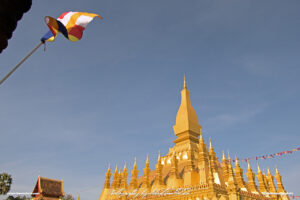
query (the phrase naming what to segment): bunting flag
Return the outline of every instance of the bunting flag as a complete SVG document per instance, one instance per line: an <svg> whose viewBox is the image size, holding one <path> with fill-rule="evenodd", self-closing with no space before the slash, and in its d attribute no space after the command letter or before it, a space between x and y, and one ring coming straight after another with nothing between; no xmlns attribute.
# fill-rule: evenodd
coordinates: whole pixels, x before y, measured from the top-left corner
<svg viewBox="0 0 300 200"><path fill-rule="evenodd" d="M83 32L88 24L96 17L103 19L102 17L97 14L84 12L65 12L57 19L51 18L53 17L47 16L45 17L45 21L50 30L41 38L42 43L43 42L47 41L52 42L54 41L58 33L61 33L69 40L74 42L79 40L82 38Z"/></svg>
<svg viewBox="0 0 300 200"><path fill-rule="evenodd" d="M246 162L250 160L256 160L263 159L263 160L271 158L275 158L276 156L280 156L289 154L293 154L292 153L300 150L300 147L287 151L284 151L277 153L270 154L266 155L251 157L250 158L238 159L237 160L239 160L243 162ZM234 163L236 160L233 160Z"/></svg>
<svg viewBox="0 0 300 200"><path fill-rule="evenodd" d="M293 199L297 198L296 199L300 198L300 196L297 196L291 195L289 196Z"/></svg>

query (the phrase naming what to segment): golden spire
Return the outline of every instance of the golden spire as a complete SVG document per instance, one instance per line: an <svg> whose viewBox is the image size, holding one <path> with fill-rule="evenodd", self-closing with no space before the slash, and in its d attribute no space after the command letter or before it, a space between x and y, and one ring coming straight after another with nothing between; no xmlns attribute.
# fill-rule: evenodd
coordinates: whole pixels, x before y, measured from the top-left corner
<svg viewBox="0 0 300 200"><path fill-rule="evenodd" d="M139 170L138 172L137 167L136 158L135 156L134 166L133 164L133 169L131 171L132 177L130 183L130 189L135 189L138 187L138 183L137 179Z"/></svg>
<svg viewBox="0 0 300 200"><path fill-rule="evenodd" d="M164 184L162 177L162 169L163 167L161 163L161 157L160 152L159 150L158 158L156 166L156 168L154 182L152 186L152 189L160 189Z"/></svg>
<svg viewBox="0 0 300 200"><path fill-rule="evenodd" d="M228 186L230 189L231 190L237 190L238 186L237 185L235 174L234 174L231 162L231 159L228 151L228 161L229 159L228 166Z"/></svg>
<svg viewBox="0 0 300 200"><path fill-rule="evenodd" d="M133 167L135 170L137 168L136 157L135 158L135 159Z"/></svg>
<svg viewBox="0 0 300 200"><path fill-rule="evenodd" d="M250 165L249 160L247 160L248 164L248 169L246 174L248 181L248 187L250 191L251 192L258 193L257 185L256 184L255 179L255 175L252 170Z"/></svg>
<svg viewBox="0 0 300 200"><path fill-rule="evenodd" d="M126 160L124 166L123 171L127 171L127 169Z"/></svg>
<svg viewBox="0 0 300 200"><path fill-rule="evenodd" d="M212 145L211 138L209 138L209 149L213 149Z"/></svg>
<svg viewBox="0 0 300 200"><path fill-rule="evenodd" d="M268 167L267 170L267 175L271 175L270 169Z"/></svg>
<svg viewBox="0 0 300 200"><path fill-rule="evenodd" d="M115 173L118 173L118 166L116 164Z"/></svg>
<svg viewBox="0 0 300 200"><path fill-rule="evenodd" d="M263 174L258 163L257 164L257 173L256 177L257 175L258 185L259 191L263 193L268 192L266 182L265 184L265 179Z"/></svg>
<svg viewBox="0 0 300 200"><path fill-rule="evenodd" d="M146 164L149 164L149 154L147 154Z"/></svg>
<svg viewBox="0 0 300 200"><path fill-rule="evenodd" d="M246 184L244 180L243 172L243 168L242 170L239 164L239 159L238 161L236 154L235 156L235 167L234 171L236 176L236 179L238 187L244 190L246 189Z"/></svg>
<svg viewBox="0 0 300 200"><path fill-rule="evenodd" d="M260 173L261 173L261 170L259 164L257 162L257 172Z"/></svg>
<svg viewBox="0 0 300 200"><path fill-rule="evenodd" d="M282 178L278 170L277 166L275 166L275 178L277 182L278 192L281 193L286 193L286 191L284 187L282 182ZM287 195L283 195L282 198L283 200L287 200L288 198L288 196Z"/></svg>
<svg viewBox="0 0 300 200"><path fill-rule="evenodd" d="M157 161L161 163L161 155L159 150L158 155L158 160Z"/></svg>
<svg viewBox="0 0 300 200"><path fill-rule="evenodd" d="M235 166L239 166L239 162L236 155L235 156Z"/></svg>
<svg viewBox="0 0 300 200"><path fill-rule="evenodd" d="M188 89L186 87L186 80L184 76L184 81L183 88L181 92L181 103L177 113L176 119L176 123L173 127L175 135L188 131L191 131L199 135L201 131L201 127L198 121L198 118L196 113L191 103ZM199 138L194 138L197 139ZM197 140L196 143L198 142Z"/></svg>
<svg viewBox="0 0 300 200"><path fill-rule="evenodd" d="M150 176L149 178L150 174L150 170L151 171L149 167L149 156L147 153L147 157L145 167L143 170L144 171L143 180L142 187L145 188L150 189Z"/></svg>
<svg viewBox="0 0 300 200"><path fill-rule="evenodd" d="M128 174L127 170L126 161L125 162L122 174L120 175L122 175L120 179L121 179L121 182L120 187L124 189L127 189L127 178Z"/></svg>
<svg viewBox="0 0 300 200"><path fill-rule="evenodd" d="M227 182L228 182L228 166L224 151L222 151L222 166L224 177L224 181Z"/></svg>
<svg viewBox="0 0 300 200"><path fill-rule="evenodd" d="M120 176L118 172L118 166L116 165L115 171L113 175L113 180L111 185L112 189L115 189L119 187L119 176Z"/></svg>
<svg viewBox="0 0 300 200"><path fill-rule="evenodd" d="M267 168L267 180L269 184L269 189L271 193L277 193L277 190L275 186L274 179L273 175L271 173L269 168ZM276 196L277 195L271 195L272 198L277 199Z"/></svg>
<svg viewBox="0 0 300 200"><path fill-rule="evenodd" d="M205 154L207 153L206 143L205 145L204 140L202 135L200 132L199 146L199 152L201 152Z"/></svg>
<svg viewBox="0 0 300 200"><path fill-rule="evenodd" d="M276 165L275 168L275 173L280 175L278 169Z"/></svg>
<svg viewBox="0 0 300 200"><path fill-rule="evenodd" d="M226 161L226 159L224 151L222 151L222 161Z"/></svg>
<svg viewBox="0 0 300 200"><path fill-rule="evenodd" d="M213 174L216 174L214 175L219 176L218 173L218 164L217 166L218 160L216 154L214 151L211 138L209 138L209 154L210 164Z"/></svg>
<svg viewBox="0 0 300 200"><path fill-rule="evenodd" d="M148 176L150 172L149 163L149 156L147 153L147 157L144 170L144 175L147 175Z"/></svg>
<svg viewBox="0 0 300 200"><path fill-rule="evenodd" d="M249 161L250 160L247 160L247 164L249 172L251 170L252 171Z"/></svg>
<svg viewBox="0 0 300 200"><path fill-rule="evenodd" d="M185 90L186 86L186 76L184 74L184 82L183 87Z"/></svg>
<svg viewBox="0 0 300 200"><path fill-rule="evenodd" d="M104 185L105 188L110 188L110 184L111 170L110 163L107 171L105 175L106 175L106 179Z"/></svg>
<svg viewBox="0 0 300 200"><path fill-rule="evenodd" d="M228 161L231 162L231 160L230 155L228 150Z"/></svg>
<svg viewBox="0 0 300 200"><path fill-rule="evenodd" d="M267 191L271 190L270 189L270 184L265 173L265 170L263 170L263 177L266 187Z"/></svg>
<svg viewBox="0 0 300 200"><path fill-rule="evenodd" d="M111 167L109 162L109 166L107 172L107 173L111 172Z"/></svg>

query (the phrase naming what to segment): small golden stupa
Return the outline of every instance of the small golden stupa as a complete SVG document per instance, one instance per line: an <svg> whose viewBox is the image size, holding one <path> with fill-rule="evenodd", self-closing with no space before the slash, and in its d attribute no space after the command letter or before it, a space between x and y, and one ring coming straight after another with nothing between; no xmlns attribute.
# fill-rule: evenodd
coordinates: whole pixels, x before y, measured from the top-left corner
<svg viewBox="0 0 300 200"><path fill-rule="evenodd" d="M169 200L252 200L256 199L273 200L289 200L289 196L287 195L282 183L281 176L276 167L275 172L275 177L277 184L276 188L274 178L269 169L267 169L267 175L257 166L257 174L258 186L255 180L255 174L252 170L249 161L246 175L248 182L244 178L243 169L241 168L237 159L236 160L233 168L230 156L226 158L223 151L221 162L216 155L211 140L209 142L209 148L205 143L201 133L201 126L198 121L198 118L190 100L189 91L186 86L186 81L184 77L183 88L181 92L181 103L176 118L176 123L173 127L174 132L177 137L174 147L170 148L168 153L164 156L158 155L158 159L154 170L149 169L149 159L147 154L146 164L142 176L138 177L136 158L131 173L131 180L127 184L127 177L128 175L126 161L122 172L116 165L114 173L112 175L110 164L106 173L106 179L99 200L114 200L119 199L123 200L138 199ZM110 183L111 174L114 178Z"/></svg>

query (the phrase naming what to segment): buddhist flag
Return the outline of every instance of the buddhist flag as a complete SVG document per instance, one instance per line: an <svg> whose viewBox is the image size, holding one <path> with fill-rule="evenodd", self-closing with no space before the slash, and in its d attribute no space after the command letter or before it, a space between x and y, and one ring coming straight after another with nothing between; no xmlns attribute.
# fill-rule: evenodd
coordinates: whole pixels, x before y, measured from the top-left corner
<svg viewBox="0 0 300 200"><path fill-rule="evenodd" d="M89 23L96 17L103 19L102 17L97 14L92 13L80 12L65 12L57 19L51 18L53 17L47 16L45 17L45 21L50 30L50 31L45 34L41 39L42 42L48 41L53 42L56 37L58 33L61 33L69 40L74 42L79 40L82 38L83 32L88 24Z"/></svg>

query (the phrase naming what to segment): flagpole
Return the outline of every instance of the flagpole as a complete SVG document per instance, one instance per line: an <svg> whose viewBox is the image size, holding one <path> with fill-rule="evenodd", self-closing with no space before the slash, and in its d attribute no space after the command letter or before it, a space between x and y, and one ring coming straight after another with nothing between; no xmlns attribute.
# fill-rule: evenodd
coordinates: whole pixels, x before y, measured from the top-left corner
<svg viewBox="0 0 300 200"><path fill-rule="evenodd" d="M0 81L0 85L16 70L33 54L44 42L42 41L37 45L35 46L33 50L24 57L12 70Z"/></svg>

